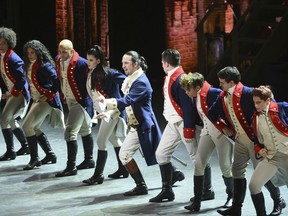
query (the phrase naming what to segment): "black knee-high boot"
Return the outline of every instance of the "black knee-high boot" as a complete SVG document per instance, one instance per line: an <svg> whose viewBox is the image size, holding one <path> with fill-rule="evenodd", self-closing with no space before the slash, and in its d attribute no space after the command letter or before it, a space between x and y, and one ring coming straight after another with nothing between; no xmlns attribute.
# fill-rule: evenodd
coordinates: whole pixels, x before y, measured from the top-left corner
<svg viewBox="0 0 288 216"><path fill-rule="evenodd" d="M205 168L204 173L204 179L203 190L202 194L201 201L211 200L215 199L215 194L212 187L211 176L211 167L209 163L208 163ZM192 202L194 201L194 197L193 197L189 200Z"/></svg>
<svg viewBox="0 0 288 216"><path fill-rule="evenodd" d="M46 155L41 161L42 166L44 164L52 163L53 164L57 162L57 158L51 147L51 146L47 138L47 136L43 133L38 136L37 137L38 142L41 148L42 148Z"/></svg>
<svg viewBox="0 0 288 216"><path fill-rule="evenodd" d="M233 179L232 177L228 177L222 176L223 179L225 184L226 188L227 199L223 207L226 208L230 207L229 206L229 204L233 197Z"/></svg>
<svg viewBox="0 0 288 216"><path fill-rule="evenodd" d="M41 162L39 157L38 154L38 148L37 139L36 135L32 135L34 136L27 137L28 145L29 145L30 157L30 162L22 169L25 170L30 170L34 168L36 166L41 166Z"/></svg>
<svg viewBox="0 0 288 216"><path fill-rule="evenodd" d="M208 163L205 168L204 175L204 183L202 197L201 199L204 201L206 200L210 200L215 199L215 194L212 187L211 172L211 167L209 163Z"/></svg>
<svg viewBox="0 0 288 216"><path fill-rule="evenodd" d="M179 182L185 179L185 177L184 173L179 170L174 166L172 165L173 172L172 177L172 187L178 180Z"/></svg>
<svg viewBox="0 0 288 216"><path fill-rule="evenodd" d="M123 178L127 178L129 175L128 171L126 169L123 165L121 161L120 160L119 155L120 147L116 147L114 148L118 164L118 169L117 171L113 173L108 175L109 178L117 179L123 177Z"/></svg>
<svg viewBox="0 0 288 216"><path fill-rule="evenodd" d="M89 184L87 185L92 185L96 183L98 184L102 184L104 180L104 178L103 171L106 163L107 157L107 151L104 151L98 150L98 153L96 167L93 176L88 179L81 181L84 183Z"/></svg>
<svg viewBox="0 0 288 216"><path fill-rule="evenodd" d="M262 193L262 192L254 195L251 195L252 200L257 214L257 216L267 216L265 206L264 197Z"/></svg>
<svg viewBox="0 0 288 216"><path fill-rule="evenodd" d="M131 176L134 180L136 184L136 187L131 190L126 192L122 195L127 196L143 195L148 194L148 190L145 182L141 172L140 171L134 159L133 158L130 162L125 165L125 167Z"/></svg>
<svg viewBox="0 0 288 216"><path fill-rule="evenodd" d="M229 216L233 215L234 216L241 216L241 211L242 205L244 201L246 193L246 191L247 183L245 177L244 179L234 179L234 189L233 202L231 207L225 210L217 210L218 213L222 215Z"/></svg>
<svg viewBox="0 0 288 216"><path fill-rule="evenodd" d="M77 150L78 148L77 141L75 140L71 141L68 141L67 144L67 150L68 156L67 165L65 169L64 170L57 173L56 174L55 176L58 177L63 177L67 176L76 175L77 174L76 161Z"/></svg>
<svg viewBox="0 0 288 216"><path fill-rule="evenodd" d="M17 156L29 154L30 153L29 151L29 147L27 141L27 140L22 129L21 128L17 128L13 130L13 132L16 137L21 144L21 148L16 152Z"/></svg>
<svg viewBox="0 0 288 216"><path fill-rule="evenodd" d="M0 161L14 160L16 157L16 153L14 149L13 133L11 128L6 128L8 129L2 129L3 136L6 144L7 149L5 153L1 156L0 157Z"/></svg>
<svg viewBox="0 0 288 216"><path fill-rule="evenodd" d="M184 207L186 209L192 212L198 212L200 210L201 204L202 195L204 182L204 176L194 176L194 198L193 202L189 205Z"/></svg>
<svg viewBox="0 0 288 216"><path fill-rule="evenodd" d="M150 199L149 202L161 202L164 200L173 201L175 197L174 193L172 189L172 181L173 169L171 163L167 163L169 164L161 165L160 164L160 168L162 180L162 189L160 193L155 197Z"/></svg>
<svg viewBox="0 0 288 216"><path fill-rule="evenodd" d="M286 203L284 199L281 196L280 190L277 186L276 188L271 181L268 181L265 185L265 186L269 192L271 197L272 198L274 202L274 206L272 212L268 215L273 216L277 216L281 214L282 213L282 209L286 207Z"/></svg>
<svg viewBox="0 0 288 216"><path fill-rule="evenodd" d="M77 167L78 170L85 169L94 168L95 166L95 161L93 159L93 148L94 146L92 134L88 134L90 135L84 136L82 138L84 153L84 161L80 163Z"/></svg>

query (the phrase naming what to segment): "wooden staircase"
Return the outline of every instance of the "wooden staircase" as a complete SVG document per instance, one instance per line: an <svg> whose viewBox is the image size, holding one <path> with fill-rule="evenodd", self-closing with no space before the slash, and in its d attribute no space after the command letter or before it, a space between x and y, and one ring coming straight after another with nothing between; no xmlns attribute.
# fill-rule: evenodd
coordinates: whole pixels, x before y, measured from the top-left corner
<svg viewBox="0 0 288 216"><path fill-rule="evenodd" d="M217 64L209 71L207 71L206 80L218 87L217 72L226 66L232 65L237 67L241 73L243 82L245 85L256 86L262 84L269 84L265 78L265 72L268 67L278 62L281 59L287 57L286 61L288 62L288 0L253 0L246 11L236 23L230 35L230 46L227 47ZM287 69L287 76L288 74L288 67Z"/></svg>

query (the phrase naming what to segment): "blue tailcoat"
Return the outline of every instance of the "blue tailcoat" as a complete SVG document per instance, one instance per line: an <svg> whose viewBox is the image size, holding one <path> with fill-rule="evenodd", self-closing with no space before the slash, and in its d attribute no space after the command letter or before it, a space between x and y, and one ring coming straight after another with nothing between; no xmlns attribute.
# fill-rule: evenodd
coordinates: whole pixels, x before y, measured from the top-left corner
<svg viewBox="0 0 288 216"><path fill-rule="evenodd" d="M28 103L31 97L28 88L28 84L26 78L26 74L24 70L23 69L23 64L24 64L21 58L12 50L8 50L5 55L3 60L4 64L4 68L6 72L6 74L13 83L14 85L10 93L15 96L19 95L21 92L25 98ZM7 89L7 87L2 79L1 75L0 78L1 82L0 83L3 94Z"/></svg>
<svg viewBox="0 0 288 216"><path fill-rule="evenodd" d="M210 108L217 99L221 92L222 92L221 90L217 88L213 88L209 83L205 81L199 95L200 97L200 99L201 107L203 111L207 118L211 121L209 118L208 113L209 108ZM222 131L222 129L219 124L214 124L215 127L220 131Z"/></svg>
<svg viewBox="0 0 288 216"><path fill-rule="evenodd" d="M55 69L50 63L46 63L42 65L34 65L36 64L35 62L32 68L32 72L31 77L34 85L41 94L45 95L50 106L57 108L63 111L59 93L60 91L60 80L59 80ZM32 78L36 77L36 79Z"/></svg>
<svg viewBox="0 0 288 216"><path fill-rule="evenodd" d="M253 140L254 134L253 135L252 121L252 117L255 111L255 109L253 99L251 92L254 89L243 85L240 81L236 86L235 91L234 89L232 100L234 111L240 123L247 135L251 140ZM224 100L226 94L223 90L221 94L220 94L215 102L210 108L208 112L209 119L214 123L222 125L221 124L220 118L224 119L227 125L231 127L232 129L232 124L229 119L229 115L228 115L226 106Z"/></svg>
<svg viewBox="0 0 288 216"><path fill-rule="evenodd" d="M275 128L277 128L280 133L282 133L288 137L288 103L286 102L279 102L271 101L268 112L271 120ZM255 155L256 159L262 158L257 155L257 154L260 149L266 147L258 141L257 130L258 126L257 117L258 113L256 111L253 116L253 127L255 136L254 137L254 147Z"/></svg>
<svg viewBox="0 0 288 216"><path fill-rule="evenodd" d="M180 79L184 72L183 68L181 66L171 75L170 80L168 86L168 91L172 93L170 99L172 104L178 115L182 117L184 125L183 132L185 138L194 138L195 136L195 126L197 119L197 114L195 105L193 99L191 101L191 98L187 95L183 89L180 84Z"/></svg>
<svg viewBox="0 0 288 216"><path fill-rule="evenodd" d="M147 165L152 165L157 164L155 153L159 143L162 135L155 116L153 111L151 102L152 100L152 88L148 79L145 73L144 73L134 81L130 89L128 94L121 98L117 98L117 107L121 112L126 107L131 105L133 111L136 118L139 123L137 126L137 131L141 148L143 152Z"/></svg>
<svg viewBox="0 0 288 216"><path fill-rule="evenodd" d="M68 75L67 75L70 86L74 95L74 96L79 104L84 108L91 118L93 117L94 113L93 104L92 100L88 94L86 86L86 82L87 78L88 70L87 60L83 58L74 50L73 51L73 55L68 67L67 71ZM56 68L58 76L61 80L60 60L60 56L56 56Z"/></svg>
<svg viewBox="0 0 288 216"><path fill-rule="evenodd" d="M110 72L106 78L104 82L103 89L106 92L110 99L111 98L118 98L122 97L120 89L123 82L126 77L124 74L114 69L111 69Z"/></svg>
<svg viewBox="0 0 288 216"><path fill-rule="evenodd" d="M120 98L122 97L121 90L121 86L123 82L126 77L127 76L115 69L110 69L110 71L104 81L104 83L102 86L102 87L104 91L108 96L110 98ZM120 116L125 119L125 112L121 112L121 114Z"/></svg>

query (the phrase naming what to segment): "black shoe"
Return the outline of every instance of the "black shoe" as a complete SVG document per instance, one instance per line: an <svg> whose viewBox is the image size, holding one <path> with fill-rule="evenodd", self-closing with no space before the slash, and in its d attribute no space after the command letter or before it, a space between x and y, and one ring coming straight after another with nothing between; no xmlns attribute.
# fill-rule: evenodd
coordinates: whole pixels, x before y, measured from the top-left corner
<svg viewBox="0 0 288 216"><path fill-rule="evenodd" d="M179 171L175 171L173 172L172 181L172 187L178 180L179 182L185 179L184 173L178 170Z"/></svg>
<svg viewBox="0 0 288 216"><path fill-rule="evenodd" d="M162 202L164 200L173 201L175 199L175 195L173 191L171 189L170 191L166 190L162 190L156 197L150 199L149 202Z"/></svg>
<svg viewBox="0 0 288 216"><path fill-rule="evenodd" d="M277 216L281 214L282 213L282 209L286 207L286 203L284 199L281 197L280 200L280 202L276 203L274 203L274 206L272 212L268 215L271 216Z"/></svg>
<svg viewBox="0 0 288 216"><path fill-rule="evenodd" d="M124 178L128 178L129 174L127 170L123 167L122 169L118 169L117 171L112 174L109 174L108 177L114 179Z"/></svg>
<svg viewBox="0 0 288 216"><path fill-rule="evenodd" d="M16 152L12 151L14 152L7 152L3 154L0 158L0 161L4 161L13 160L16 158Z"/></svg>
<svg viewBox="0 0 288 216"><path fill-rule="evenodd" d="M49 163L54 164L57 162L57 158L55 154L53 153L54 154L49 154L44 157L41 161L42 165L49 164Z"/></svg>
<svg viewBox="0 0 288 216"><path fill-rule="evenodd" d="M197 203L193 202L189 205L184 207L185 209L190 211L193 212L199 212L200 211L200 207L201 207L200 203Z"/></svg>
<svg viewBox="0 0 288 216"><path fill-rule="evenodd" d="M233 197L228 197L226 201L223 206L223 208L228 208L232 206Z"/></svg>
<svg viewBox="0 0 288 216"><path fill-rule="evenodd" d="M32 170L36 165L37 167L41 166L41 160L40 162L39 158L34 159L33 160L31 159L29 163L22 169L24 170Z"/></svg>
<svg viewBox="0 0 288 216"><path fill-rule="evenodd" d="M66 167L63 171L56 173L56 175L54 176L59 177L63 177L68 176L77 175L77 169L76 167L72 168L70 168Z"/></svg>
<svg viewBox="0 0 288 216"><path fill-rule="evenodd" d="M85 169L94 168L95 166L95 161L92 159L88 160L85 160L81 163L78 165L77 164L77 168L78 170Z"/></svg>
<svg viewBox="0 0 288 216"><path fill-rule="evenodd" d="M225 216L241 216L241 207L237 207L233 206L225 210L217 210L218 213Z"/></svg>
<svg viewBox="0 0 288 216"><path fill-rule="evenodd" d="M202 201L212 200L215 199L215 194L213 190L209 190L207 191L202 193L201 200ZM190 201L193 202L194 202L194 197L190 198Z"/></svg>
<svg viewBox="0 0 288 216"><path fill-rule="evenodd" d="M146 185L140 185L142 186L137 185L136 187L131 190L124 193L123 195L126 196L133 196L140 195L144 195L148 194L148 190Z"/></svg>
<svg viewBox="0 0 288 216"><path fill-rule="evenodd" d="M29 144L25 145L21 146L21 147L16 153L17 156L26 155L30 154L29 148L28 145Z"/></svg>
<svg viewBox="0 0 288 216"><path fill-rule="evenodd" d="M92 176L91 178L84 180L82 182L89 185L93 185L97 183L98 184L102 184L104 180L104 178L103 174L101 175L100 175L96 177Z"/></svg>

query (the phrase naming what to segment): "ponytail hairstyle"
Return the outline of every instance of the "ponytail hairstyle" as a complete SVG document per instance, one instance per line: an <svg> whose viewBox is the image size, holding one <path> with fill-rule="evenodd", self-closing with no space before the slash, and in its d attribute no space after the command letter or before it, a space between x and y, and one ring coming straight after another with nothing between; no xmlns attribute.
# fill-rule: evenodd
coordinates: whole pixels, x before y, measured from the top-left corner
<svg viewBox="0 0 288 216"><path fill-rule="evenodd" d="M147 62L146 61L144 57L143 56L139 56L141 55L137 52L135 51L129 51L124 54L127 55L131 56L131 58L132 62L136 64L137 63L139 67L138 68L139 70L140 66L144 72L146 72L148 68Z"/></svg>
<svg viewBox="0 0 288 216"><path fill-rule="evenodd" d="M96 86L96 82L97 80L101 81L99 82L102 88L104 84L104 82L110 71L110 69L107 62L102 48L98 45L95 45L87 51L88 56L89 55L93 55L96 59L100 60L100 62L93 70L91 74L91 89L94 90L95 90Z"/></svg>

